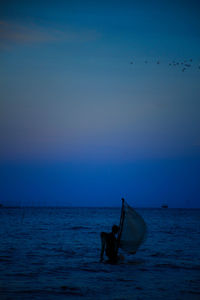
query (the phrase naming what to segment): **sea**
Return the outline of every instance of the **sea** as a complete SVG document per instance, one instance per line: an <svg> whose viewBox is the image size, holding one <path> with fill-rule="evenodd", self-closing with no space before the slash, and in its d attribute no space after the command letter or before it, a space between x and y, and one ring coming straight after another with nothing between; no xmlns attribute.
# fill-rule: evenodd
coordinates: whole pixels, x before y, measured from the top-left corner
<svg viewBox="0 0 200 300"><path fill-rule="evenodd" d="M0 299L38 299L51 300L64 299L116 299L200 299L200 209L135 209L139 214L143 216L148 230L146 239L135 255L129 255L120 251L125 258L117 264L110 264L106 262L100 262L100 235L101 231L110 232L113 224L119 224L120 216L120 208L85 208L81 207L57 208L5 208L0 208Z"/></svg>

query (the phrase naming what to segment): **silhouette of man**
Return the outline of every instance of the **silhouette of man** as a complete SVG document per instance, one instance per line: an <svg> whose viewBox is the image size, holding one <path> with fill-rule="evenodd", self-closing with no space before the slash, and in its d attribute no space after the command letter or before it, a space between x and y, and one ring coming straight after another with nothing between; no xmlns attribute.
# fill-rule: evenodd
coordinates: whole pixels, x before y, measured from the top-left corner
<svg viewBox="0 0 200 300"><path fill-rule="evenodd" d="M117 225L113 225L112 227L112 231L111 233L101 232L101 246L102 244L100 258L101 263L103 260L104 252L105 250L106 255L108 258L108 262L112 263L116 263L118 260L118 254L117 256L118 248L118 236L116 239L116 235L119 231L119 227Z"/></svg>

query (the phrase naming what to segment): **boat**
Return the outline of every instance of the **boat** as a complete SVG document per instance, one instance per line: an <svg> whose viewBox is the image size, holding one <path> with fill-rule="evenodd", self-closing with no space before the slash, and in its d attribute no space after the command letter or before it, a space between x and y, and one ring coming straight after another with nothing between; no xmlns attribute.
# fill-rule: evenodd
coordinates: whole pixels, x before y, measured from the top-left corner
<svg viewBox="0 0 200 300"><path fill-rule="evenodd" d="M160 207L162 208L168 208L168 205L165 204Z"/></svg>
<svg viewBox="0 0 200 300"><path fill-rule="evenodd" d="M145 240L147 233L147 227L145 222L141 215L136 212L132 207L128 205L126 201L122 198L121 219L120 217L119 234L118 238L119 244L119 248L120 248L126 252L131 254L135 254L138 249Z"/></svg>

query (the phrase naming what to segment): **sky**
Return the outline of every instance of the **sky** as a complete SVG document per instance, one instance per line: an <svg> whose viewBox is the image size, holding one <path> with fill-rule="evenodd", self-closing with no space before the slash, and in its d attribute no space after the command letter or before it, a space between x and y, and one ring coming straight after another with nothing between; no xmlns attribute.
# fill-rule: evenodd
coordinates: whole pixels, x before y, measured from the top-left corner
<svg viewBox="0 0 200 300"><path fill-rule="evenodd" d="M134 207L158 207L166 203L171 207L200 208L200 116L200 1L189 0L137 1L36 1L7 0L0 3L0 166L1 170L0 191L0 202L6 205L35 206L39 205L62 206L120 206L122 196Z"/></svg>

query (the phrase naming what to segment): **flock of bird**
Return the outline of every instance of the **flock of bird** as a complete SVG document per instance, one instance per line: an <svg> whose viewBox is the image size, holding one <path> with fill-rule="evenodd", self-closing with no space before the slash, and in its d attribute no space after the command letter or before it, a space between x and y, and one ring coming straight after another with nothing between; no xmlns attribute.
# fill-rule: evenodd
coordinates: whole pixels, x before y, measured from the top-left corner
<svg viewBox="0 0 200 300"><path fill-rule="evenodd" d="M189 60L180 61L176 61L174 60L168 64L169 66L174 67L178 66L181 67L181 71L184 72L189 68L193 66L192 65L193 59L189 59ZM156 64L159 65L160 63L159 59L157 62L156 60ZM148 64L148 61L146 60L143 62L146 64ZM129 63L132 65L135 63L132 61ZM198 68L200 71L200 65L199 63Z"/></svg>

